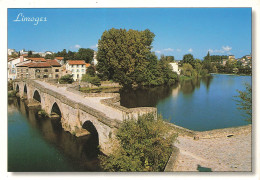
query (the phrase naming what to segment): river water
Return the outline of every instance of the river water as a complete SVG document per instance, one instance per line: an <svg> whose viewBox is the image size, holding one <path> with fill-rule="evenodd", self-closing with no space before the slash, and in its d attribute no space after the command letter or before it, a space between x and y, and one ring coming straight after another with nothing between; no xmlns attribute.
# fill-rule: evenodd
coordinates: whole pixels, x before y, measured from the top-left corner
<svg viewBox="0 0 260 180"><path fill-rule="evenodd" d="M8 171L15 172L40 172L49 171L53 172L78 171L100 171L97 157L99 152L96 145L96 138L90 135L78 138L63 130L59 122L60 121L54 121L50 119L44 119L37 117L38 109L27 108L26 103L18 98L8 99Z"/></svg>
<svg viewBox="0 0 260 180"><path fill-rule="evenodd" d="M128 90L120 90L121 100L121 105L128 107L143 107L147 106L152 107L157 107L158 113L162 115L163 118L177 125L193 130L201 131L238 126L247 125L246 117L244 117L245 113L242 111L237 109L237 103L235 100L238 94L237 90L244 91L245 89L245 83L251 84L251 76L241 76L221 74L212 74L212 76L200 79L187 80L173 86L167 87L158 87L146 89Z"/></svg>

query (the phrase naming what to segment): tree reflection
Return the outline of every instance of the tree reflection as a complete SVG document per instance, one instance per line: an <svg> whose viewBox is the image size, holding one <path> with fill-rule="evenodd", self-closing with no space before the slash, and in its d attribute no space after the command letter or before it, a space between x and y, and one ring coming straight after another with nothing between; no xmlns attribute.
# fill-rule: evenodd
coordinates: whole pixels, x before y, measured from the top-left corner
<svg viewBox="0 0 260 180"><path fill-rule="evenodd" d="M181 92L186 95L190 95L194 93L195 89L199 89L201 84L200 85L201 81L205 84L207 89L209 89L209 87L212 81L213 76L207 76L209 77L201 78L196 78L179 82L172 86L162 86L150 88L130 89L121 89L120 92L120 105L130 108L139 107L156 107L159 101L163 101L164 99L169 97L172 96L177 96L179 92Z"/></svg>

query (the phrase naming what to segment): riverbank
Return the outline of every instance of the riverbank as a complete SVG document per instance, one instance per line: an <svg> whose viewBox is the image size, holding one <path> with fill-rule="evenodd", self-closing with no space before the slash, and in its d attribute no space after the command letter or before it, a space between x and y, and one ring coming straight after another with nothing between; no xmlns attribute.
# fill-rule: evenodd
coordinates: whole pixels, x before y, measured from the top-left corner
<svg viewBox="0 0 260 180"><path fill-rule="evenodd" d="M180 135L177 140L179 140L174 144L178 151L175 150L176 153L175 158L171 158L175 161L170 165L172 166L167 168L167 171L228 171L230 172L235 171L252 172L252 152L251 125L234 128L228 128L209 131L195 133L199 140L194 140L194 137L189 136L185 135Z"/></svg>

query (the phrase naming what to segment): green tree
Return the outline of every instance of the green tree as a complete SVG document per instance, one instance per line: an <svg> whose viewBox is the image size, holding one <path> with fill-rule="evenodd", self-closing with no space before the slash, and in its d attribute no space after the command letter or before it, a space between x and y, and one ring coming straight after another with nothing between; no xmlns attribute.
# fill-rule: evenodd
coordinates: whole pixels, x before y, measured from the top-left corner
<svg viewBox="0 0 260 180"><path fill-rule="evenodd" d="M55 58L54 54L46 54L45 57L45 59L54 59Z"/></svg>
<svg viewBox="0 0 260 180"><path fill-rule="evenodd" d="M191 77L192 77L194 70L193 72L193 68L191 64L186 63L184 64L183 65L181 72L184 76Z"/></svg>
<svg viewBox="0 0 260 180"><path fill-rule="evenodd" d="M70 84L74 81L73 76L73 75L68 74L63 76L59 79L59 83L62 84Z"/></svg>
<svg viewBox="0 0 260 180"><path fill-rule="evenodd" d="M211 57L209 52L208 50L207 56L204 57L203 66L203 68L208 70L208 72L213 72L213 67L211 61Z"/></svg>
<svg viewBox="0 0 260 180"><path fill-rule="evenodd" d="M81 81L84 82L88 82L96 86L100 86L101 85L101 81L99 77L97 76L92 76L88 74L84 74L83 76L82 74L82 78Z"/></svg>
<svg viewBox="0 0 260 180"><path fill-rule="evenodd" d="M98 47L97 58L98 61L97 70L102 78L103 79L111 79L116 82L118 82L124 86L130 86L134 83L137 83L135 78L137 73L143 73L147 67L149 63L148 57L150 53L151 48L151 44L155 35L149 30L139 31L135 30L115 29L113 28L109 30L104 32L101 38L98 43Z"/></svg>
<svg viewBox="0 0 260 180"><path fill-rule="evenodd" d="M140 116L136 119L126 120L122 123L116 134L117 143L114 143L112 154L105 156L99 156L101 162L101 166L104 170L109 171L129 171L133 172L140 171L163 171L165 166L172 151L172 147L177 135L171 131L170 126L166 124L161 118L155 119L154 114L145 114L147 115Z"/></svg>
<svg viewBox="0 0 260 180"><path fill-rule="evenodd" d="M235 96L239 98L239 100L235 100L238 102L237 106L238 104L238 109L241 110L245 111L246 115L247 113L247 118L246 120L250 122L252 122L252 86L249 84L245 84L246 88L246 90L245 91L241 91L237 90L237 92L240 94L237 96Z"/></svg>
<svg viewBox="0 0 260 180"><path fill-rule="evenodd" d="M185 54L183 57L182 64L186 64L184 63L192 65L193 68L195 66L195 62L194 58L192 54Z"/></svg>
<svg viewBox="0 0 260 180"><path fill-rule="evenodd" d="M32 55L32 51L28 51L28 57L31 57Z"/></svg>
<svg viewBox="0 0 260 180"><path fill-rule="evenodd" d="M41 58L42 56L38 54L33 54L29 57L36 58Z"/></svg>
<svg viewBox="0 0 260 180"><path fill-rule="evenodd" d="M75 58L78 60L85 60L86 63L90 63L92 61L94 54L94 50L93 50L89 48L85 49L87 48L79 48L78 52L75 54Z"/></svg>
<svg viewBox="0 0 260 180"><path fill-rule="evenodd" d="M95 68L93 65L91 65L87 68L86 73L87 74L89 74L91 76L95 76L96 75Z"/></svg>
<svg viewBox="0 0 260 180"><path fill-rule="evenodd" d="M166 56L166 60L170 62L174 62L174 56Z"/></svg>

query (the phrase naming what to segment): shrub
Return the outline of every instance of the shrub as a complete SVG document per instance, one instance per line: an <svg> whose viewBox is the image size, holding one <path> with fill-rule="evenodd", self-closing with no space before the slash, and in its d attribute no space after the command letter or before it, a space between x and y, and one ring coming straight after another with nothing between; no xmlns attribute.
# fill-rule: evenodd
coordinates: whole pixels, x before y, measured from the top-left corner
<svg viewBox="0 0 260 180"><path fill-rule="evenodd" d="M101 81L99 77L97 76L95 76L93 77L87 74L85 74L82 76L82 80L80 81L87 82L88 82L96 86L100 86L101 85Z"/></svg>
<svg viewBox="0 0 260 180"><path fill-rule="evenodd" d="M16 91L9 91L8 93L8 97L15 97L16 95Z"/></svg>
<svg viewBox="0 0 260 180"><path fill-rule="evenodd" d="M74 80L73 79L73 75L67 74L69 75L65 75L60 78L59 81L60 84L71 84Z"/></svg>
<svg viewBox="0 0 260 180"><path fill-rule="evenodd" d="M14 90L13 89L13 81L11 80L9 81L8 82L8 91Z"/></svg>
<svg viewBox="0 0 260 180"><path fill-rule="evenodd" d="M113 153L107 156L98 156L101 161L101 166L104 170L109 171L163 171L165 167L170 155L172 151L172 145L175 140L177 135L171 132L170 127L164 122L162 118L155 119L154 114L145 114L147 115L140 116L136 119L125 120L121 125L116 134L116 137L119 143L113 147Z"/></svg>

